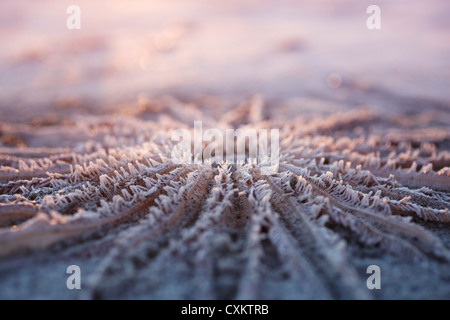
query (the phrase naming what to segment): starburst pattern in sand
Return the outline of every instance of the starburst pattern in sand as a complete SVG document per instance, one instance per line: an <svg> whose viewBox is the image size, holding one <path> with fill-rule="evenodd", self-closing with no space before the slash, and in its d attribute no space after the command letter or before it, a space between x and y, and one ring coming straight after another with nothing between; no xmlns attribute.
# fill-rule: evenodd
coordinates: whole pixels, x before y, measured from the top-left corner
<svg viewBox="0 0 450 320"><path fill-rule="evenodd" d="M397 255L406 261L433 261L445 270L450 260L449 248L425 225L450 223L450 155L445 144L450 137L449 127L428 125L439 118L439 114L428 118L418 130L407 117L388 118L367 110L290 120L267 120L263 100L255 98L228 109L218 121L193 104L183 105L184 115L176 112L182 102L167 97L163 102L159 101L158 120L141 120L155 113L150 107L140 109L139 118L119 116L82 118L69 125L42 127L1 125L2 135L40 140L43 147L31 148L20 146L0 149L0 260L7 261L25 253L63 252L72 259L89 259L94 256L99 259L83 292L85 298L123 298L124 292L156 298L235 298L254 299L271 297L342 298L372 298L348 248L367 248L373 256ZM278 174L262 176L257 165L238 168L224 163L217 165L178 165L170 162L171 132L176 128L192 126L195 119L219 128L280 128L281 159ZM280 291L266 292L269 283L276 288L281 282Z"/></svg>

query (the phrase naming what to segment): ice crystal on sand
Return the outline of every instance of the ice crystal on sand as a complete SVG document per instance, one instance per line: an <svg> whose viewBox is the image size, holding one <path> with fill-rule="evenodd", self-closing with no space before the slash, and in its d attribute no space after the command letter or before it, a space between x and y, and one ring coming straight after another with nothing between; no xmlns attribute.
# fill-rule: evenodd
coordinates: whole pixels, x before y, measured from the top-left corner
<svg viewBox="0 0 450 320"><path fill-rule="evenodd" d="M69 126L34 127L1 125L2 134L40 140L42 147L3 147L0 151L0 250L3 279L19 261L70 261L89 266L80 298L148 297L157 298L372 298L375 294L365 287L365 263L391 258L409 266L413 261L432 266L433 277L448 289L449 250L438 234L448 233L450 194L450 155L446 143L450 137L449 126L430 125L439 122L440 113L428 118L429 126L417 129L409 125L405 117L388 117L365 110L283 121L267 115L263 99L256 97L225 110L218 122L202 108L190 103L183 114L172 112L181 101L166 98L161 104L158 121L152 117L152 110L141 110L138 117L93 117L80 119ZM261 175L257 165L238 168L224 163L217 165L181 165L170 162L171 132L178 127L190 127L200 117L216 128L280 128L281 159L277 175Z"/></svg>

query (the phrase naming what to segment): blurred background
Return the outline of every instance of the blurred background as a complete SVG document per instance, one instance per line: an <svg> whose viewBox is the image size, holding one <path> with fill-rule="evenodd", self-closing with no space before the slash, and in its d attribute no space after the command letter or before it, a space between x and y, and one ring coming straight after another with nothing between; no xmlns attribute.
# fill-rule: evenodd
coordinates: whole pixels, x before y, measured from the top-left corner
<svg viewBox="0 0 450 320"><path fill-rule="evenodd" d="M450 2L446 0L415 1L315 0L232 0L222 1L200 0L95 0L34 0L0 1L0 122L20 122L44 124L61 121L73 115L129 112L143 103L164 95L174 96L184 101L193 101L199 97L225 97L232 102L257 93L270 101L279 102L280 109L273 116L281 114L286 117L310 113L328 113L365 105L377 110L387 110L400 113L437 109L450 109ZM67 7L73 3L81 7L81 30L67 30ZM381 30L368 30L366 8L373 3L381 7ZM201 102L208 108L208 98Z"/></svg>

